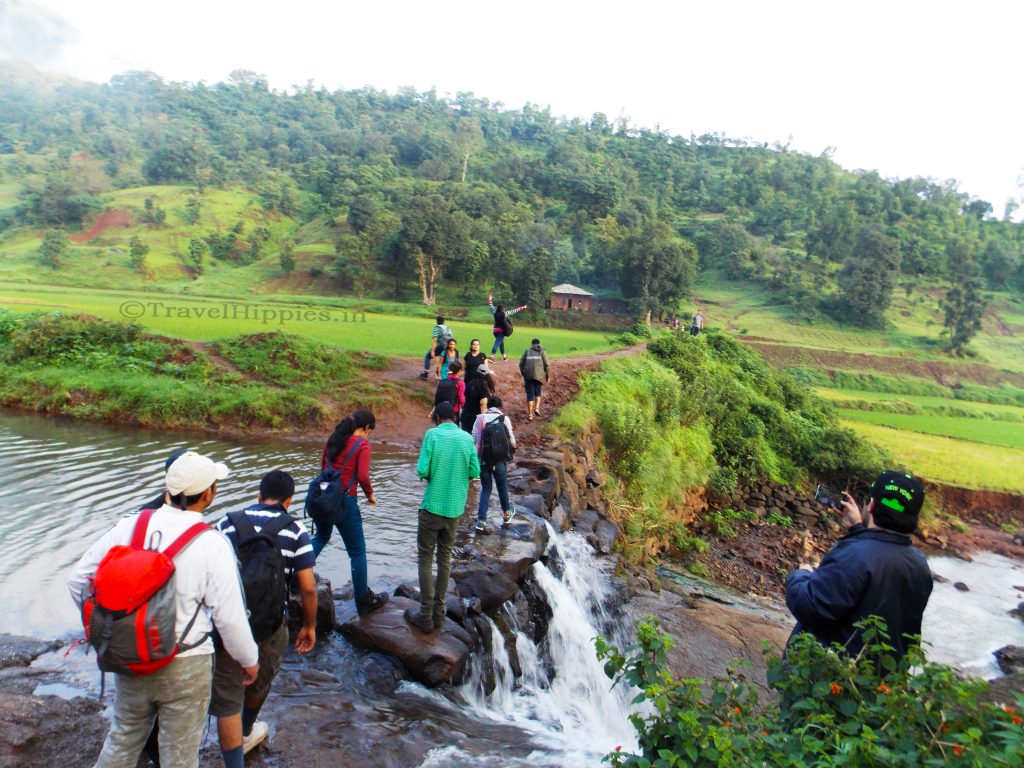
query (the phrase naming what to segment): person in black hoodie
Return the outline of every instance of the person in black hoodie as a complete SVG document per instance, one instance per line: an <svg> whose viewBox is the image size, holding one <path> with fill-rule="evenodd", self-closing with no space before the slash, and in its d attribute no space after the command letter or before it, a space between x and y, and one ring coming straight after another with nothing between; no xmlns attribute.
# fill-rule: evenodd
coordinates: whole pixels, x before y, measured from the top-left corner
<svg viewBox="0 0 1024 768"><path fill-rule="evenodd" d="M817 568L806 564L789 574L786 583L786 604L797 621L790 640L801 632L810 632L823 644L840 643L852 657L864 647L856 623L874 614L884 619L896 657L901 658L920 635L923 614L933 587L930 570L924 554L912 545L910 535L916 529L925 494L922 484L909 474L887 470L873 482L867 506L862 512L851 495L845 492L842 509L848 533L836 542Z"/></svg>

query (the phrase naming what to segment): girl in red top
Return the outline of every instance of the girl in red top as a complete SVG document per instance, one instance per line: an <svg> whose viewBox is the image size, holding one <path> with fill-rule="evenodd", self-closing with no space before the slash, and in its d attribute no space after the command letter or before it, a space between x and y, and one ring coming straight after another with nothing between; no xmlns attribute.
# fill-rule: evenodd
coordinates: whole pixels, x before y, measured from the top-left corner
<svg viewBox="0 0 1024 768"><path fill-rule="evenodd" d="M375 418L369 410L361 409L341 421L328 439L321 458L321 470L330 466L339 471L342 487L348 489L344 508L339 514L314 517L315 533L311 541L315 559L331 538L334 527L338 528L350 560L352 584L357 610L361 616L385 604L388 599L387 593L374 593L368 589L366 549L360 510L357 499L357 485L361 486L369 504L375 506L377 502L369 477L370 455L369 434L375 427Z"/></svg>

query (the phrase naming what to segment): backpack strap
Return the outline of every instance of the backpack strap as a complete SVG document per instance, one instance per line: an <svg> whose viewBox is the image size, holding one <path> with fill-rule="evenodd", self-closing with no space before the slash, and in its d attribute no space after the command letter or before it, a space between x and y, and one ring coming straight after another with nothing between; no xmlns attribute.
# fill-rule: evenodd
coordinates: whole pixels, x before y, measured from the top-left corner
<svg viewBox="0 0 1024 768"><path fill-rule="evenodd" d="M130 543L130 547L135 550L140 550L144 549L145 538L154 509L143 509L140 513L135 525Z"/></svg>
<svg viewBox="0 0 1024 768"><path fill-rule="evenodd" d="M349 460L356 452L363 442L365 442L363 438L358 438L352 447L343 459L339 474L343 471ZM347 495L348 492L356 482L358 478L357 475L356 467L353 467L352 475L347 485L345 486L344 491Z"/></svg>
<svg viewBox="0 0 1024 768"><path fill-rule="evenodd" d="M244 511L229 513L227 516L235 529L240 544L259 534Z"/></svg>
<svg viewBox="0 0 1024 768"><path fill-rule="evenodd" d="M293 521L291 515L286 512L282 512L276 517L271 520L260 529L259 533L275 537L291 525Z"/></svg>
<svg viewBox="0 0 1024 768"><path fill-rule="evenodd" d="M189 528L176 539L172 543L163 553L169 558L173 559L194 541L199 535L208 530L213 530L207 523L197 522Z"/></svg>

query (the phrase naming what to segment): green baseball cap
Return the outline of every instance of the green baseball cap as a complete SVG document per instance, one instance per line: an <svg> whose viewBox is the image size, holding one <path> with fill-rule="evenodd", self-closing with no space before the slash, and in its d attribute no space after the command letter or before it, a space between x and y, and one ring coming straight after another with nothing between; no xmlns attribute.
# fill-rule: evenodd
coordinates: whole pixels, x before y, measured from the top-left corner
<svg viewBox="0 0 1024 768"><path fill-rule="evenodd" d="M923 504L925 493L922 483L910 474L893 470L889 470L878 476L871 486L870 496L880 505L896 513L916 517L919 513Z"/></svg>

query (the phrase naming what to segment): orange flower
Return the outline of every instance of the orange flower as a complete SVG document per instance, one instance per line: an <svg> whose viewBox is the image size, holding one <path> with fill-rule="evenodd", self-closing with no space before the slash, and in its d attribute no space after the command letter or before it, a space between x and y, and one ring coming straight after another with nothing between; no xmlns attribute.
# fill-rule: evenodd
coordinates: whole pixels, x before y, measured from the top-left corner
<svg viewBox="0 0 1024 768"><path fill-rule="evenodd" d="M944 722L942 722L939 727L940 733L944 733L948 732L949 728L949 727L948 723Z"/></svg>
<svg viewBox="0 0 1024 768"><path fill-rule="evenodd" d="M733 708L733 712L738 715L739 714L741 714L741 708L737 706Z"/></svg>
<svg viewBox="0 0 1024 768"><path fill-rule="evenodd" d="M769 735L769 732L766 730L762 730L761 733L762 735L767 736Z"/></svg>
<svg viewBox="0 0 1024 768"><path fill-rule="evenodd" d="M1011 714L1015 713L1015 708L1011 706L1006 705L1002 705L1004 706L1002 707L1004 711Z"/></svg>
<svg viewBox="0 0 1024 768"><path fill-rule="evenodd" d="M728 720L724 722L724 727L728 728L732 724Z"/></svg>
<svg viewBox="0 0 1024 768"><path fill-rule="evenodd" d="M617 752L621 751L622 747L621 745L617 745L615 748L616 753Z"/></svg>
<svg viewBox="0 0 1024 768"><path fill-rule="evenodd" d="M958 757L962 755L964 750L962 745L957 744L953 746L953 754Z"/></svg>
<svg viewBox="0 0 1024 768"><path fill-rule="evenodd" d="M883 682L877 686L876 690L881 693L885 695L889 695L892 693L892 689L885 684Z"/></svg>
<svg viewBox="0 0 1024 768"><path fill-rule="evenodd" d="M830 687L831 694L835 695L839 695L842 691L842 687L837 683L833 683Z"/></svg>
<svg viewBox="0 0 1024 768"><path fill-rule="evenodd" d="M1012 719L1013 724L1018 726L1021 725L1024 720L1022 720L1021 716L1017 715L1014 715Z"/></svg>

